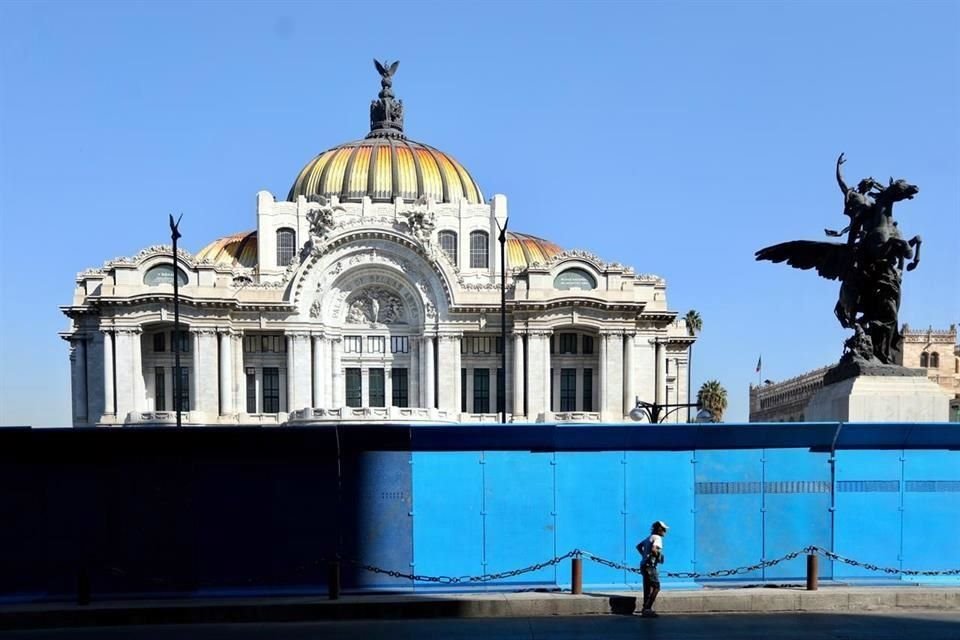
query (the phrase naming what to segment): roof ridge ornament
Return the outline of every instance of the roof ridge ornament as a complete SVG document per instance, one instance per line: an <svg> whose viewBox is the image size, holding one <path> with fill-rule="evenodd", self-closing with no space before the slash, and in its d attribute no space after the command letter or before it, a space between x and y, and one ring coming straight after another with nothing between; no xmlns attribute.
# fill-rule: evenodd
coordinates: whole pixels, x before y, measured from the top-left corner
<svg viewBox="0 0 960 640"><path fill-rule="evenodd" d="M375 66L381 77L381 89L378 95L378 100L371 101L370 112L370 133L365 137L369 138L382 137L404 139L403 128L403 108L402 101L396 100L392 90L392 78L400 64L398 60L391 63L385 59L382 63L374 58Z"/></svg>

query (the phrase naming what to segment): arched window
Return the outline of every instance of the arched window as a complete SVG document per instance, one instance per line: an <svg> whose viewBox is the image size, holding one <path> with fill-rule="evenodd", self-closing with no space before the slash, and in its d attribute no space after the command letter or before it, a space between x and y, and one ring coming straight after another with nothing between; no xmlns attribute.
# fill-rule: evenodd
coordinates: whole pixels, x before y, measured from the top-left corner
<svg viewBox="0 0 960 640"><path fill-rule="evenodd" d="M930 368L939 369L939 356L938 352L933 352L930 356Z"/></svg>
<svg viewBox="0 0 960 640"><path fill-rule="evenodd" d="M929 356L927 352L923 352L920 356L920 367L925 368L929 367Z"/></svg>
<svg viewBox="0 0 960 640"><path fill-rule="evenodd" d="M295 233L293 229L289 228L279 228L276 233L277 257L277 262L278 266L285 266L289 265L293 258L295 250Z"/></svg>
<svg viewBox="0 0 960 640"><path fill-rule="evenodd" d="M487 233L483 231L473 231L470 235L470 268L488 268L489 264L489 237Z"/></svg>
<svg viewBox="0 0 960 640"><path fill-rule="evenodd" d="M570 268L558 274L554 280L554 288L560 290L572 290L576 289L583 290L589 290L596 289L597 283L594 277L589 273L583 269L577 268Z"/></svg>
<svg viewBox="0 0 960 640"><path fill-rule="evenodd" d="M454 265L458 265L458 253L457 236L456 232L448 230L444 230L439 232L438 236L441 249L445 252Z"/></svg>

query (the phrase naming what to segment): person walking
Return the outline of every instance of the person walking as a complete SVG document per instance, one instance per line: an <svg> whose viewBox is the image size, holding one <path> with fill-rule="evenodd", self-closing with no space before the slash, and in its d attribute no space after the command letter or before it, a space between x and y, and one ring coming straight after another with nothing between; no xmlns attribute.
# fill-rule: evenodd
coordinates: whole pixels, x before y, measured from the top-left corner
<svg viewBox="0 0 960 640"><path fill-rule="evenodd" d="M658 565L664 563L663 544L663 536L667 534L668 527L664 522L657 520L651 526L651 534L637 545L637 549L641 556L641 572L643 580L643 586L644 598L642 606L641 615L645 617L656 617L659 615L652 609L660 590L660 585Z"/></svg>

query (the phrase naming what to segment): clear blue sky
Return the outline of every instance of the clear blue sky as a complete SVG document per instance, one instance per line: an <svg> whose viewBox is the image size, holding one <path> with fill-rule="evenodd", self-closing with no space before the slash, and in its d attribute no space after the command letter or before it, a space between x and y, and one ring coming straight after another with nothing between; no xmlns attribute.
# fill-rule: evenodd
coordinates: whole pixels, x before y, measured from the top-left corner
<svg viewBox="0 0 960 640"><path fill-rule="evenodd" d="M394 90L405 101L407 134L450 153L467 166L486 193L508 195L512 229L546 237L567 248L580 248L667 278L669 305L680 313L695 307L705 322L694 352L694 385L715 377L730 391L730 420L745 420L758 355L763 354L763 378L783 379L837 360L845 334L832 316L838 284L780 265L754 263L754 250L783 240L823 239L822 228L843 226L841 197L833 178L835 156L847 152L847 178L900 176L920 186L920 196L897 207L902 231L925 237L921 266L906 277L901 320L916 326L945 327L960 320L960 10L957 2L770 2L343 3L7 2L0 5L0 424L67 425L70 419L68 345L56 335L69 325L57 306L70 302L76 272L169 240L166 214L183 211L183 246L194 252L216 237L255 227L254 193L264 188L283 198L299 169L319 151L367 133L369 103L379 88L371 57L401 59Z"/></svg>

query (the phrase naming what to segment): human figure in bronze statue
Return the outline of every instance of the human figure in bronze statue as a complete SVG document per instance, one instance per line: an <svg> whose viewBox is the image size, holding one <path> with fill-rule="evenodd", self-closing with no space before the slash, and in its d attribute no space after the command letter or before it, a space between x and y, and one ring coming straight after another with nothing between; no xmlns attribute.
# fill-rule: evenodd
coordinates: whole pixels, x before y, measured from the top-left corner
<svg viewBox="0 0 960 640"><path fill-rule="evenodd" d="M821 277L840 280L841 286L835 313L842 327L855 329L854 336L846 342L844 359L887 364L895 364L902 349L902 337L899 332L898 321L903 270L911 271L919 264L920 235L905 242L893 217L893 205L918 193L917 187L902 180L890 180L886 187L871 178L862 179L856 189L849 188L843 178L840 166L846 161L842 153L836 163L836 179L844 195L844 212L849 218L849 225L840 232L825 230L828 236L837 237L848 234L845 243L806 241L793 241L770 246L756 252L756 259L787 263L793 267L805 270L815 268Z"/></svg>

